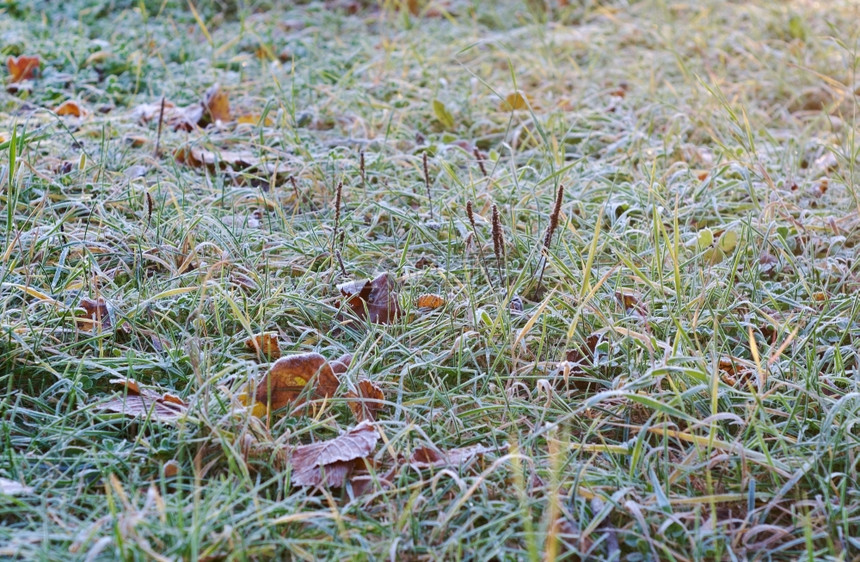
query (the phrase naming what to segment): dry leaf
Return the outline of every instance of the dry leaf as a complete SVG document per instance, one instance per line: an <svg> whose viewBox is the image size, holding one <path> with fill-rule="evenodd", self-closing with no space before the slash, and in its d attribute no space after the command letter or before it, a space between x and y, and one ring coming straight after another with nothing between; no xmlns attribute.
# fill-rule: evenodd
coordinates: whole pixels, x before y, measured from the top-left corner
<svg viewBox="0 0 860 562"><path fill-rule="evenodd" d="M583 360L592 358L600 339L600 334L591 334L585 340L584 345L566 352L566 360L572 363L580 364Z"/></svg>
<svg viewBox="0 0 860 562"><path fill-rule="evenodd" d="M175 476L178 474L180 466L178 462L174 460L168 460L163 466L164 471L164 475L167 479Z"/></svg>
<svg viewBox="0 0 860 562"><path fill-rule="evenodd" d="M242 124L256 125L260 124L261 115L249 114L238 116L237 123ZM267 115L261 124L264 126L270 126L274 123Z"/></svg>
<svg viewBox="0 0 860 562"><path fill-rule="evenodd" d="M383 407L384 394L380 388L371 381L367 379L363 379L358 382L357 393L351 391L346 394L346 398L351 399L348 404L354 415L357 421L361 421L368 420L373 421L375 418L375 413Z"/></svg>
<svg viewBox="0 0 860 562"><path fill-rule="evenodd" d="M417 307L422 308L435 309L444 306L446 300L441 296L437 294L424 294L419 296L416 302Z"/></svg>
<svg viewBox="0 0 860 562"><path fill-rule="evenodd" d="M40 60L38 56L30 56L22 55L18 57L9 56L6 62L8 70L11 76L10 82L14 83L35 78L36 73L40 65Z"/></svg>
<svg viewBox="0 0 860 562"><path fill-rule="evenodd" d="M371 422L364 421L352 429L331 440L297 447L293 452L290 461L292 468L291 480L295 486L320 486L341 487L356 461L371 454L379 438L379 433Z"/></svg>
<svg viewBox="0 0 860 562"><path fill-rule="evenodd" d="M339 382L330 363L320 354L312 352L280 358L272 366L258 386L255 395L256 401L268 405L273 411L282 408L294 402L304 391L309 382L316 377L313 395L315 398L332 396L339 386Z"/></svg>
<svg viewBox="0 0 860 562"><path fill-rule="evenodd" d="M231 120L231 116L229 104L229 99L227 93L222 90L218 84L215 84L205 93L202 101L202 105L210 122L216 122L218 121L227 122Z"/></svg>
<svg viewBox="0 0 860 562"><path fill-rule="evenodd" d="M420 447L414 450L409 462L412 467L419 468L437 467L448 466L459 466L465 464L473 458L484 453L496 451L498 449L477 444L469 447L451 449L451 450L443 452L431 447Z"/></svg>
<svg viewBox="0 0 860 562"><path fill-rule="evenodd" d="M95 300L87 298L82 298L78 306L85 311L85 315L76 318L79 329L92 331L97 328L103 330L110 330L113 324L110 309L103 298L99 298Z"/></svg>
<svg viewBox="0 0 860 562"><path fill-rule="evenodd" d="M182 147L177 150L174 155L177 162L188 165L192 167L201 167L206 166L211 172L215 171L216 167L222 170L229 168L236 170L242 170L254 167L259 163L259 159L253 156L250 152L244 151L231 151L227 150L215 151L211 151L196 147L194 148Z"/></svg>
<svg viewBox="0 0 860 562"><path fill-rule="evenodd" d="M166 109L164 119L175 131L183 131L190 132L200 125L204 118L205 114L204 108L201 103L195 103L187 106L174 108L168 113Z"/></svg>
<svg viewBox="0 0 860 562"><path fill-rule="evenodd" d="M530 97L518 91L516 91L506 96L506 97L499 105L499 109L502 111L527 110L531 105L531 101Z"/></svg>
<svg viewBox="0 0 860 562"><path fill-rule="evenodd" d="M114 379L109 382L124 386L126 390L126 395L118 397L96 406L100 409L113 411L134 417L150 417L155 420L166 422L173 422L180 418L187 410L188 404L177 397L167 393L163 394L150 389L142 389L137 382L130 379Z"/></svg>
<svg viewBox="0 0 860 562"><path fill-rule="evenodd" d="M78 103L72 100L67 100L55 109L55 113L59 116L68 116L81 117L86 115L86 111L82 109Z"/></svg>
<svg viewBox="0 0 860 562"><path fill-rule="evenodd" d="M19 482L0 477L0 495L6 495L10 496L15 495L23 495L30 494L34 491L31 487L22 485Z"/></svg>
<svg viewBox="0 0 860 562"><path fill-rule="evenodd" d="M396 295L393 291L393 281L388 273L382 273L371 281L358 281L337 285L341 293L347 300L345 304L361 319L368 318L371 323L391 323L400 315L400 310Z"/></svg>
<svg viewBox="0 0 860 562"><path fill-rule="evenodd" d="M245 346L251 351L273 360L278 359L281 355L277 335L269 332L255 335L245 341Z"/></svg>
<svg viewBox="0 0 860 562"><path fill-rule="evenodd" d="M161 102L156 103L148 103L137 106L132 114L136 121L142 124L146 124L159 118L161 110ZM174 104L166 100L164 104L165 117L168 117L176 109Z"/></svg>
<svg viewBox="0 0 860 562"><path fill-rule="evenodd" d="M353 358L352 354L346 353L331 362L331 366L334 374L339 375L345 373L349 367L351 363Z"/></svg>

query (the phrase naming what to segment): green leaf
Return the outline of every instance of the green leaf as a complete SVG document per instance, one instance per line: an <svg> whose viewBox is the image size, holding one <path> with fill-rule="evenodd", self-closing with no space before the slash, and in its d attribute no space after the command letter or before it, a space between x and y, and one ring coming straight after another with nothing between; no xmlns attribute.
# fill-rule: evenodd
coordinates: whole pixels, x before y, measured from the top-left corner
<svg viewBox="0 0 860 562"><path fill-rule="evenodd" d="M738 239L738 235L733 231L730 230L726 231L720 236L718 244L719 248L727 255L733 252L737 245Z"/></svg>
<svg viewBox="0 0 860 562"><path fill-rule="evenodd" d="M453 115L451 114L443 103L437 99L434 99L432 103L434 113L437 120L447 129L453 129L455 124Z"/></svg>
<svg viewBox="0 0 860 562"><path fill-rule="evenodd" d="M708 227L699 231L697 242L698 248L701 250L710 247L713 243L713 233Z"/></svg>

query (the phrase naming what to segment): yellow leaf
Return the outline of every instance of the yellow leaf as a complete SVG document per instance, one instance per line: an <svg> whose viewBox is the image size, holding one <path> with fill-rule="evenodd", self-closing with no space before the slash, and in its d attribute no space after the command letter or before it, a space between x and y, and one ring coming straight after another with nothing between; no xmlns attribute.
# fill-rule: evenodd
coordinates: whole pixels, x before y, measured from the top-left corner
<svg viewBox="0 0 860 562"><path fill-rule="evenodd" d="M500 103L499 108L502 111L527 110L531 105L531 100L529 96L525 95L519 91L516 91L506 96L506 98Z"/></svg>

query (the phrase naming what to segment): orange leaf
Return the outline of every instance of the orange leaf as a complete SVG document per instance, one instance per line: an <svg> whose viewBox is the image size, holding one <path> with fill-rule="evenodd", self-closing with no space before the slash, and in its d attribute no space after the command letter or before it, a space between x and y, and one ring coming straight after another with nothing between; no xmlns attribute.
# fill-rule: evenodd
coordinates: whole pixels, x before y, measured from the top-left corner
<svg viewBox="0 0 860 562"><path fill-rule="evenodd" d="M348 404L354 415L357 421L372 420L373 422L375 413L383 407L384 394L380 388L368 379L361 379L358 384L357 393L351 391L346 394L346 398L352 399Z"/></svg>
<svg viewBox="0 0 860 562"><path fill-rule="evenodd" d="M205 93L202 104L206 113L213 122L219 121L226 122L231 121L231 115L229 103L229 99L227 93L222 90L218 84L215 84Z"/></svg>
<svg viewBox="0 0 860 562"><path fill-rule="evenodd" d="M531 103L530 97L518 91L516 91L506 96L506 97L499 105L499 109L502 111L527 110L532 104Z"/></svg>
<svg viewBox="0 0 860 562"><path fill-rule="evenodd" d="M247 115L242 115L237 118L237 122L240 124L245 124L256 125L260 124L261 116L259 115L245 114ZM267 126L271 126L273 123L271 119L267 116L263 121L262 125Z"/></svg>
<svg viewBox="0 0 860 562"><path fill-rule="evenodd" d="M261 333L253 336L245 341L245 345L249 350L266 357L270 359L277 359L281 356L281 352L277 336L272 333Z"/></svg>
<svg viewBox="0 0 860 562"><path fill-rule="evenodd" d="M30 56L22 55L18 57L8 57L6 62L11 78L11 82L14 83L35 78L36 72L39 68L40 64L40 60L38 56Z"/></svg>
<svg viewBox="0 0 860 562"><path fill-rule="evenodd" d="M86 113L80 106L78 103L72 100L67 100L55 109L55 113L59 116L68 116L81 117L85 115Z"/></svg>
<svg viewBox="0 0 860 562"><path fill-rule="evenodd" d="M371 454L379 438L379 434L372 423L365 421L350 430L331 440L297 447L292 453L290 461L292 468L291 479L293 484L299 486L324 486L339 487L343 485L356 460Z"/></svg>
<svg viewBox="0 0 860 562"><path fill-rule="evenodd" d="M422 308L435 309L444 306L445 300L442 296L435 294L424 294L419 296L416 302L417 307Z"/></svg>
<svg viewBox="0 0 860 562"><path fill-rule="evenodd" d="M313 352L279 358L272 366L258 386L255 395L256 401L264 404L268 404L272 410L280 409L296 401L303 392L310 381L316 377L314 397L328 397L333 395L339 386L339 382L331 366L322 355Z"/></svg>

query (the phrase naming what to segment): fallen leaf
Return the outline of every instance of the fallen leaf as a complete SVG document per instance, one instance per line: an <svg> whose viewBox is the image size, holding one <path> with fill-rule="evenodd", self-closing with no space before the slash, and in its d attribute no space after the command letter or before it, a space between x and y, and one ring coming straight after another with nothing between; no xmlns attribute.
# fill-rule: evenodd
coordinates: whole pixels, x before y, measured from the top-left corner
<svg viewBox="0 0 860 562"><path fill-rule="evenodd" d="M188 165L192 167L201 167L205 166L214 172L216 168L223 170L230 168L234 170L242 170L254 167L259 163L259 159L253 156L250 152L244 151L231 151L227 150L211 151L196 147L191 148L185 147L181 147L175 152L174 156L177 162Z"/></svg>
<svg viewBox="0 0 860 562"><path fill-rule="evenodd" d="M435 117L441 123L445 129L453 129L455 125L454 117L442 102L435 98L432 102L432 106Z"/></svg>
<svg viewBox="0 0 860 562"><path fill-rule="evenodd" d="M419 296L416 302L417 307L422 308L433 309L441 307L445 305L445 300L442 296L435 294L424 294Z"/></svg>
<svg viewBox="0 0 860 562"><path fill-rule="evenodd" d="M175 107L169 113L165 108L165 113L164 120L176 131L184 131L189 132L194 130L204 122L204 118L206 114L204 107L201 103L195 103L184 107Z"/></svg>
<svg viewBox="0 0 860 562"><path fill-rule="evenodd" d="M164 475L167 479L175 476L178 474L180 466L178 462L174 460L168 460L163 466L164 471Z"/></svg>
<svg viewBox="0 0 860 562"><path fill-rule="evenodd" d="M277 335L268 332L255 335L245 341L245 346L251 351L264 356L269 359L278 359L281 355Z"/></svg>
<svg viewBox="0 0 860 562"><path fill-rule="evenodd" d="M526 110L531 106L531 102L528 96L519 91L516 91L506 96L499 105L499 109L503 111Z"/></svg>
<svg viewBox="0 0 860 562"><path fill-rule="evenodd" d="M261 124L261 115L249 114L238 116L237 123L242 124L257 125L262 124L264 126L270 126L274 123L268 116L263 119Z"/></svg>
<svg viewBox="0 0 860 562"><path fill-rule="evenodd" d="M383 324L393 322L401 313L397 299L397 295L392 291L393 281L388 273L382 273L371 281L357 281L338 285L338 289L346 299L345 304L361 319L368 318L370 322Z"/></svg>
<svg viewBox="0 0 860 562"><path fill-rule="evenodd" d="M473 458L484 453L496 451L498 449L477 444L472 446L452 449L444 452L432 447L420 447L414 450L409 462L410 465L416 468L423 468L449 466L459 466L464 464Z"/></svg>
<svg viewBox="0 0 860 562"><path fill-rule="evenodd" d="M379 438L379 433L371 422L365 420L350 430L331 440L297 447L293 452L290 461L292 466L291 481L295 486L320 486L339 487L343 485L356 460L371 454Z"/></svg>
<svg viewBox="0 0 860 562"><path fill-rule="evenodd" d="M85 315L76 318L79 329L92 331L96 329L105 330L109 330L113 325L110 308L102 297L95 300L87 298L82 298L78 306L85 311Z"/></svg>
<svg viewBox="0 0 860 562"><path fill-rule="evenodd" d="M258 386L255 395L256 402L269 405L272 411L282 408L296 401L304 391L309 382L315 379L313 397L330 397L336 392L339 382L330 363L321 355L313 352L281 357L271 367Z"/></svg>
<svg viewBox="0 0 860 562"><path fill-rule="evenodd" d="M221 121L226 122L231 121L231 115L229 103L229 99L227 93L222 90L218 84L215 84L205 93L202 102L203 107L207 117L213 122Z"/></svg>
<svg viewBox="0 0 860 562"><path fill-rule="evenodd" d="M9 56L6 62L8 70L11 76L10 82L14 83L35 78L36 73L40 65L40 60L38 56L32 56L22 55L18 57Z"/></svg>
<svg viewBox="0 0 860 562"><path fill-rule="evenodd" d="M371 381L367 379L363 379L358 382L357 389L358 393L350 391L345 395L350 401L348 404L354 415L357 421L374 420L375 413L383 407L384 394L380 388Z"/></svg>
<svg viewBox="0 0 860 562"><path fill-rule="evenodd" d="M634 311L645 315L646 311L645 306L642 304L640 295L632 291L624 290L615 291L615 296L627 312Z"/></svg>
<svg viewBox="0 0 860 562"><path fill-rule="evenodd" d="M566 352L566 360L569 362L580 364L583 360L592 358L600 339L599 334L591 334L586 339L583 345Z"/></svg>
<svg viewBox="0 0 860 562"><path fill-rule="evenodd" d="M120 396L97 406L98 409L113 411L134 417L149 417L154 420L166 422L174 422L187 412L188 404L179 398L168 393L163 394L150 389L141 388L137 382L130 379L112 379L110 383L119 384L125 388L125 396Z"/></svg>
<svg viewBox="0 0 860 562"><path fill-rule="evenodd" d="M155 103L146 103L137 106L132 114L135 120L142 124L146 124L159 118L161 110L161 102ZM173 102L165 101L164 105L165 117L169 117L176 108Z"/></svg>
<svg viewBox="0 0 860 562"><path fill-rule="evenodd" d="M0 477L0 495L6 495L10 496L15 495L23 495L30 494L34 491L31 487L22 485L19 482Z"/></svg>
<svg viewBox="0 0 860 562"><path fill-rule="evenodd" d="M86 113L80 106L78 103L72 100L67 100L55 109L55 113L59 116L68 116L81 117L85 115Z"/></svg>

